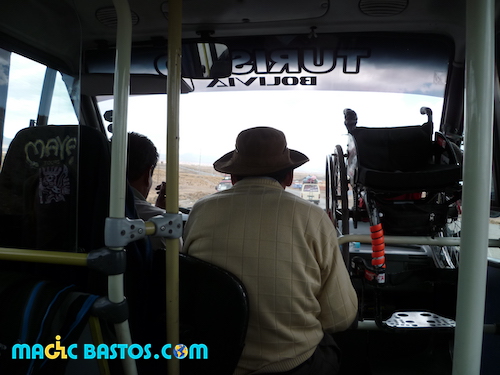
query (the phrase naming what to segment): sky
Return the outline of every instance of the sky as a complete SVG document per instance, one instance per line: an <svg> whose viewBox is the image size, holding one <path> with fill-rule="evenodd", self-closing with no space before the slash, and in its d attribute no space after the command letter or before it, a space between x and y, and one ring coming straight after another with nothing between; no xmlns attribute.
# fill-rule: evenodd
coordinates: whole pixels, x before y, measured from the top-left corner
<svg viewBox="0 0 500 375"><path fill-rule="evenodd" d="M180 161L206 165L211 164L222 155L234 149L236 137L241 130L257 126L270 126L285 132L289 148L303 152L309 157L310 162L299 168L301 172L322 173L325 169L326 156L332 152L337 144L341 144L344 149L347 142L347 132L344 125L343 108L350 108L358 112L358 126L389 126L418 125L427 121L427 117L420 114L420 106L428 106L435 110L434 120L438 125L442 99L429 96L380 93L313 91L287 91L277 92L254 91L233 93L226 92L204 93L189 93L181 96L180 121ZM161 154L165 154L166 95L143 97L132 97L129 102L128 129L146 135L154 141ZM112 101L100 102L100 108L104 111L113 107Z"/></svg>

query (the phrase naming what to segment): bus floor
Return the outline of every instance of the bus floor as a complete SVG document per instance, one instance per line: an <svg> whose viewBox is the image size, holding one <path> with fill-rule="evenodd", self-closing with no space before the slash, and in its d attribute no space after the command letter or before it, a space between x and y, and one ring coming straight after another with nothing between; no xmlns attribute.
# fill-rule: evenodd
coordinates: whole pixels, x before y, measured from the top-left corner
<svg viewBox="0 0 500 375"><path fill-rule="evenodd" d="M342 352L341 371L339 375L447 375L452 373L452 361L451 352L453 345L453 332L432 330L408 332L379 330L364 330L356 329L334 334L334 337Z"/></svg>

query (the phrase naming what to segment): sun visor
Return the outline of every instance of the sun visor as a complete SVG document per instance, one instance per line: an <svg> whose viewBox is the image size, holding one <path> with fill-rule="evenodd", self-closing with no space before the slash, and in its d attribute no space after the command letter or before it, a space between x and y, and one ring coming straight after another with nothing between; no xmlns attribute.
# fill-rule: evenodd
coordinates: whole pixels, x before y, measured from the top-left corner
<svg viewBox="0 0 500 375"><path fill-rule="evenodd" d="M162 75L131 74L130 79L130 95L153 94L166 94L167 86L167 77ZM81 91L82 95L94 96L113 95L114 75L111 73L100 73L98 74L83 74L81 78ZM194 90L192 89L183 78L181 84L181 93L188 93Z"/></svg>
<svg viewBox="0 0 500 375"><path fill-rule="evenodd" d="M181 73L182 77L197 79L206 79L221 78L230 76L232 71L232 62L230 53L226 45L220 43L200 41L186 41L182 43L182 52ZM133 74L168 76L168 52L165 40L161 42L165 45L153 46L133 47L131 52L130 73ZM114 68L116 53L115 48L108 48L104 50L95 50L87 51L85 55L85 64L89 73L114 73Z"/></svg>

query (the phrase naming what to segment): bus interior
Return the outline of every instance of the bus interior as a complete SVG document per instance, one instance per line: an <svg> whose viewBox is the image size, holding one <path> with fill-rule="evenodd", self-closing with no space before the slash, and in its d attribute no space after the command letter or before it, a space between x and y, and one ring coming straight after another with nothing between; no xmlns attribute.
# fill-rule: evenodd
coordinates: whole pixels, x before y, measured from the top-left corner
<svg viewBox="0 0 500 375"><path fill-rule="evenodd" d="M193 201L212 193L229 178L210 168L219 156L233 149L237 133L253 126L272 126L285 132L289 147L305 153L311 161L296 170L296 178L314 175L321 194L311 200L327 212L338 231L340 250L359 298L358 320L352 328L335 336L343 354L341 374L356 375L472 374L491 375L498 373L500 266L500 87L496 62L498 9L494 0L169 0L6 0L0 6L0 299L0 374L232 374L244 341L245 324L231 321L243 311L221 299L212 270L199 283L202 293L186 281L189 261L178 256L179 239ZM214 299L200 307L210 328L202 338L210 350L210 361L182 361L167 353L159 362L141 355L110 361L84 360L49 361L37 358L12 359L14 344L40 345L82 343L148 343L155 347L189 341L183 330L191 315L185 297L199 292ZM125 179L127 132L146 134L158 147L160 181L167 181L167 212L160 223L139 220ZM166 228L166 252L153 260L144 238ZM180 170L198 170L196 184L207 184L207 192L185 180ZM227 314L214 325L208 320L227 308ZM189 184L196 194L185 200ZM383 228L384 234L377 237L373 228ZM300 187L287 189L300 196ZM383 252L374 241L381 238ZM237 349L227 355L227 346Z"/></svg>

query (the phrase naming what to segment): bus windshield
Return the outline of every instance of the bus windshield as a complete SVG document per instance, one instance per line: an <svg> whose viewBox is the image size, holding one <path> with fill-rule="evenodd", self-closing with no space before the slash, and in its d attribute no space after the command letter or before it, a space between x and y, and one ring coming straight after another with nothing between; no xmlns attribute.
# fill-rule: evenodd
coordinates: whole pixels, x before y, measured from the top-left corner
<svg viewBox="0 0 500 375"><path fill-rule="evenodd" d="M427 117L420 114L420 107L428 107L433 111L434 130L439 130L449 63L453 52L448 41L438 38L397 38L381 34L367 36L319 35L312 39L306 36L275 36L249 39L221 40L228 46L232 60L232 73L229 77L201 79L183 78L183 91L180 104L180 157L181 169L185 166L207 168L206 173L214 173L211 164L222 155L234 149L234 141L241 130L257 126L269 126L282 130L285 134L290 148L299 150L307 155L311 161L296 170L297 179L310 175L324 176L326 155L331 153L338 143L346 150L348 138L342 110L349 107L357 112L359 126L384 127L419 125L427 121ZM166 157L166 135L167 99L165 94L158 93L147 95L132 95L129 102L128 129L146 135L155 142L160 155L160 168ZM155 72L160 77L167 76L166 61L155 48L148 52L141 46L139 59L132 58L132 74L144 72L148 74ZM191 197L180 201L181 205L191 206L200 197L214 192L220 181L220 175L216 174L203 189ZM97 96L101 114L114 108L112 97L107 95ZM103 59L96 61L90 60L89 72L94 73L110 73ZM160 176L155 183L166 178ZM145 56L151 56L149 63Z"/></svg>

